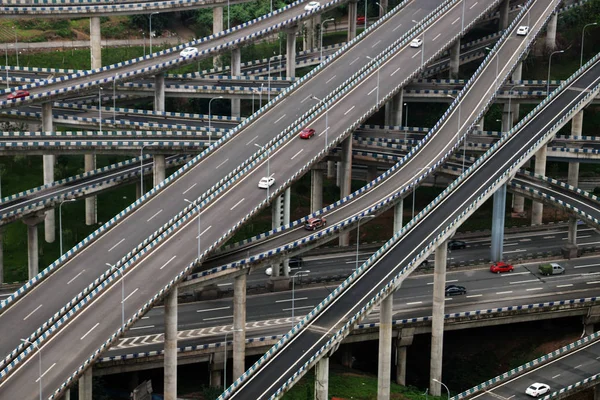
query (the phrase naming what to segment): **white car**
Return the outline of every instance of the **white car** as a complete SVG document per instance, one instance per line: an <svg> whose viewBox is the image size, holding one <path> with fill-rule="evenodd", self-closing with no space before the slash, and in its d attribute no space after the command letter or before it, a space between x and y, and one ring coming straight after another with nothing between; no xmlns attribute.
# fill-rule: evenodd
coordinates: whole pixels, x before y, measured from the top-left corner
<svg viewBox="0 0 600 400"><path fill-rule="evenodd" d="M535 383L531 385L526 389L526 394L533 397L538 397L547 393L551 390L550 389L549 385L541 383Z"/></svg>
<svg viewBox="0 0 600 400"><path fill-rule="evenodd" d="M527 26L519 26L518 30L517 31L517 35L520 36L525 36L527 35L529 31L529 27Z"/></svg>
<svg viewBox="0 0 600 400"><path fill-rule="evenodd" d="M192 56L198 54L198 49L194 47L187 47L180 52L180 57L187 57Z"/></svg>
<svg viewBox="0 0 600 400"><path fill-rule="evenodd" d="M269 267L265 269L265 273L267 276L271 276L272 274L272 267Z"/></svg>
<svg viewBox="0 0 600 400"><path fill-rule="evenodd" d="M270 187L274 184L275 180L273 177L262 177L258 184L258 187L262 189L266 189Z"/></svg>
<svg viewBox="0 0 600 400"><path fill-rule="evenodd" d="M421 47L423 40L419 38L416 38L412 40L410 44L410 47L414 48L418 48Z"/></svg>
<svg viewBox="0 0 600 400"><path fill-rule="evenodd" d="M320 7L321 6L319 2L317 1L312 1L308 3L304 8L305 11L311 11Z"/></svg>

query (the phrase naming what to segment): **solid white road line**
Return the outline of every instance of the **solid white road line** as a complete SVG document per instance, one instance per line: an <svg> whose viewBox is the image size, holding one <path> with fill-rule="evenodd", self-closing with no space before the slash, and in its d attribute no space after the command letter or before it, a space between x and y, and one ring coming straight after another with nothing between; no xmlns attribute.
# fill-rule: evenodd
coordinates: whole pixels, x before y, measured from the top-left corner
<svg viewBox="0 0 600 400"><path fill-rule="evenodd" d="M208 318L204 318L203 321L217 320L222 319L226 319L233 318L233 315L231 315L227 316L213 317Z"/></svg>
<svg viewBox="0 0 600 400"><path fill-rule="evenodd" d="M496 292L497 295L510 294L514 292L512 291L505 291L501 292Z"/></svg>
<svg viewBox="0 0 600 400"><path fill-rule="evenodd" d="M294 310L305 309L312 308L310 309L314 308L314 305L310 305L308 306L294 307ZM293 308L288 308L286 309L282 309L282 311L291 311L292 309Z"/></svg>
<svg viewBox="0 0 600 400"><path fill-rule="evenodd" d="M460 17L457 18L450 24L453 25L461 19Z"/></svg>
<svg viewBox="0 0 600 400"><path fill-rule="evenodd" d="M217 284L217 286L230 286L233 284L231 283L224 283L220 284Z"/></svg>
<svg viewBox="0 0 600 400"><path fill-rule="evenodd" d="M396 73L402 68L400 67L397 68L397 69L390 74L390 76L392 76Z"/></svg>
<svg viewBox="0 0 600 400"><path fill-rule="evenodd" d="M147 218L147 222L148 222L154 218L164 210L162 209L161 209L158 211L148 219Z"/></svg>
<svg viewBox="0 0 600 400"><path fill-rule="evenodd" d="M215 169L218 169L228 161L229 161L229 158L228 158L225 160L216 167Z"/></svg>
<svg viewBox="0 0 600 400"><path fill-rule="evenodd" d="M354 105L343 114L346 115L350 112L356 107Z"/></svg>
<svg viewBox="0 0 600 400"><path fill-rule="evenodd" d="M528 275L532 273L528 271L526 272L513 272L508 274L500 275L503 277L510 277L518 275Z"/></svg>
<svg viewBox="0 0 600 400"><path fill-rule="evenodd" d="M98 323L96 323L93 327L88 330L80 339L81 340L82 340L90 333L100 324Z"/></svg>
<svg viewBox="0 0 600 400"><path fill-rule="evenodd" d="M30 316L42 307L42 304L41 304L31 312L24 318L23 319L23 320L27 320Z"/></svg>
<svg viewBox="0 0 600 400"><path fill-rule="evenodd" d="M173 260L176 258L176 255L173 256L164 264L160 267L161 270L166 266Z"/></svg>
<svg viewBox="0 0 600 400"><path fill-rule="evenodd" d="M295 155L291 157L291 161L292 160L296 157L301 153L302 153L304 149L300 149Z"/></svg>
<svg viewBox="0 0 600 400"><path fill-rule="evenodd" d="M600 282L600 281L589 281L591 282L586 282L586 284L599 284Z"/></svg>
<svg viewBox="0 0 600 400"><path fill-rule="evenodd" d="M139 288L136 288L136 289L132 291L129 295L122 300L122 303L126 302L133 294L137 292Z"/></svg>
<svg viewBox="0 0 600 400"><path fill-rule="evenodd" d="M326 85L327 84L333 80L336 76L337 75L333 75L330 79L326 81Z"/></svg>
<svg viewBox="0 0 600 400"><path fill-rule="evenodd" d="M377 87L374 87L369 93L368 91L368 95L370 95L377 90Z"/></svg>
<svg viewBox="0 0 600 400"><path fill-rule="evenodd" d="M244 198L241 199L241 200L237 202L234 206L229 209L232 210L234 209L246 199Z"/></svg>
<svg viewBox="0 0 600 400"><path fill-rule="evenodd" d="M446 284L456 282L458 282L458 279L453 279L455 280L446 280L445 282ZM433 282L428 282L427 285L432 285L435 283Z"/></svg>
<svg viewBox="0 0 600 400"><path fill-rule="evenodd" d="M203 231L201 232L200 236L201 236L205 233L210 229L212 228L212 225L208 227ZM197 236L196 239L198 238Z"/></svg>
<svg viewBox="0 0 600 400"><path fill-rule="evenodd" d="M350 61L349 65L355 64L354 63L359 60L359 57L355 58L351 63Z"/></svg>
<svg viewBox="0 0 600 400"><path fill-rule="evenodd" d="M276 300L275 303L291 302L293 300L291 299L285 299L281 300ZM309 299L307 298L309 297L302 297L300 298L295 298L294 301L305 300Z"/></svg>
<svg viewBox="0 0 600 400"><path fill-rule="evenodd" d="M197 184L198 183L194 183L194 184L184 191L182 194L184 194L184 195L189 191L194 188Z"/></svg>
<svg viewBox="0 0 600 400"><path fill-rule="evenodd" d="M197 313L206 312L216 311L228 309L232 308L229 306L225 306L227 307L222 307L210 309L196 310Z"/></svg>
<svg viewBox="0 0 600 400"><path fill-rule="evenodd" d="M419 51L414 54L411 58L413 58L413 59L422 52L421 51L420 49Z"/></svg>
<svg viewBox="0 0 600 400"><path fill-rule="evenodd" d="M57 364L55 363L53 363L41 376L37 378L35 382L38 383L40 380L41 379Z"/></svg>
<svg viewBox="0 0 600 400"><path fill-rule="evenodd" d="M122 239L112 247L107 251L110 252L114 249L125 240L124 238Z"/></svg>
<svg viewBox="0 0 600 400"><path fill-rule="evenodd" d="M561 285L559 285L555 286L558 288L565 287L571 287L574 285L572 284L565 284Z"/></svg>
<svg viewBox="0 0 600 400"><path fill-rule="evenodd" d="M68 285L74 281L76 279L82 274L85 272L85 269L84 269L76 275L70 280L67 282L67 286Z"/></svg>
<svg viewBox="0 0 600 400"><path fill-rule="evenodd" d="M273 123L276 124L282 120L286 115L287 114L284 114Z"/></svg>
<svg viewBox="0 0 600 400"><path fill-rule="evenodd" d="M378 45L381 41L382 40L379 40L370 47L373 48Z"/></svg>
<svg viewBox="0 0 600 400"><path fill-rule="evenodd" d="M148 326L132 327L128 329L133 330L137 330L144 329L153 328L156 326L154 325L148 325Z"/></svg>
<svg viewBox="0 0 600 400"><path fill-rule="evenodd" d="M471 298L480 297L484 296L482 294L478 294L476 295L467 295L466 298Z"/></svg>
<svg viewBox="0 0 600 400"><path fill-rule="evenodd" d="M519 281L509 282L509 284L518 284L525 283L538 282L537 278L532 280Z"/></svg>
<svg viewBox="0 0 600 400"><path fill-rule="evenodd" d="M256 136L248 142L247 141L246 146L250 145L255 140L258 138L258 135Z"/></svg>

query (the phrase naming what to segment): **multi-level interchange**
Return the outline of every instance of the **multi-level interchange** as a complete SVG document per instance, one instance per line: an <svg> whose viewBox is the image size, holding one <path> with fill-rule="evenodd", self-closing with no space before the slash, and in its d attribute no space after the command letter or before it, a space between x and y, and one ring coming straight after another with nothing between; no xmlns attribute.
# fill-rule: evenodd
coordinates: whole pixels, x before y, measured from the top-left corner
<svg viewBox="0 0 600 400"><path fill-rule="evenodd" d="M223 1L57 1L6 0L0 10L5 17L90 17L92 71L39 70L8 67L1 70L7 93L25 89L29 96L0 100L1 120L42 121L40 132L3 132L0 154L43 154L45 186L2 199L0 225L20 220L28 224L29 281L0 302L0 399L69 398L71 386L79 380L79 399L92 399L91 375L164 367L164 399L177 399L177 363L211 362L211 385L228 384L220 399L277 399L311 368L315 368L315 399L327 399L328 358L343 342L379 339L378 398L388 399L393 364L397 383L405 383L406 351L415 334L431 332L430 394L441 395L443 330L566 316L582 316L588 337L462 393L456 397L522 397L533 380L552 383L546 397L559 397L596 384L599 352L593 326L600 314L591 286L572 271L567 271L568 285L551 279L541 280L537 298L515 303L487 273L471 270L482 291L497 290L494 300L470 296L476 306L445 301L447 247L457 228L487 199L493 197L494 210L490 260L503 260L505 198L508 190L514 193L513 211L522 212L525 197L533 199L532 224L541 224L543 202L571 212L567 240L554 243L568 258L577 256L578 219L595 228L600 227L600 204L594 196L577 188L580 159L596 159L595 138L581 137L583 110L600 91L600 55L582 62L582 67L565 82L521 81L521 63L537 41L554 50L558 14L565 8L581 5L552 0L405 0L388 11L387 0L380 3L380 15L357 37L357 0L348 1L348 40L344 45L322 48L313 32L322 12L345 2L334 0L313 8L300 0L248 23L223 30ZM130 14L174 11L213 6L213 36L107 67L101 64L99 17L110 13ZM332 293L321 288L306 289L290 310L277 311L260 295L246 301L247 286L257 282L270 264L269 287L286 303L297 279L310 279L310 274L294 257L337 237L341 246L349 246L349 231L392 207L394 211L394 236L368 259L350 258L346 270L331 268L311 273L349 275ZM45 269L38 268L37 227L43 221L46 241L55 241L55 208L66 200L86 198L86 223L96 223L94 194L116 185L138 180L142 174L154 174L154 188L139 187L139 199ZM195 115L165 112L165 96L220 97L231 100L232 116ZM287 36L287 55L241 65L240 46L283 30ZM410 221L402 221L403 199L435 174L447 176L448 188L423 210L413 210ZM406 127L407 104L435 100L451 104L438 122L428 130ZM228 248L222 247L238 228L269 205L273 211L273 230ZM290 221L290 185L306 173L311 175L311 215ZM55 183L53 170L55 153L85 153L85 174ZM169 75L168 70L231 51L231 66L187 75ZM201 290L206 294L231 284L234 298L178 305L178 291ZM547 156L570 162L567 184L544 177ZM503 102L502 132L484 132L483 115L493 102ZM137 158L96 171L94 156L95 152L141 154ZM154 112L117 107L117 101L130 95L145 96L154 94ZM468 43L460 39L478 23L498 20L498 33ZM341 200L323 208L323 175L337 176ZM413 311L393 299L429 298L433 288L432 311ZM484 60L468 81L456 80L460 64L480 57ZM385 108L386 128L362 125L378 109ZM435 264L433 276L410 277L411 273L428 258ZM251 99L260 104L249 118L240 118L240 99ZM306 51L296 56L296 37L301 23L307 25ZM366 176L367 185L352 194L350 177ZM294 80L296 66L318 65L304 77ZM524 119L518 118L520 103L538 104ZM527 300L530 290L515 284L511 294ZM450 81L418 80L446 70ZM316 134L300 143L299 133L310 126ZM554 135L572 120L570 138ZM253 365L244 364L249 354L265 354ZM55 132L54 123L73 127L73 132ZM534 155L533 174L520 170ZM172 176L165 177L166 165L181 166ZM186 46L199 50L188 57L179 54ZM265 177L271 178L262 190L256 186ZM178 329L178 319L194 329ZM516 275L532 275L525 268Z"/></svg>

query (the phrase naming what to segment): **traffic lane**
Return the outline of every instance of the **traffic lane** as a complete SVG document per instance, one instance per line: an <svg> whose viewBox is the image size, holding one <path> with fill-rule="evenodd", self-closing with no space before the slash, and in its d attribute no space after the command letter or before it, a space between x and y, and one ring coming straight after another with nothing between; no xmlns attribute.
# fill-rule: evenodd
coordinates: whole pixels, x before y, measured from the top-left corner
<svg viewBox="0 0 600 400"><path fill-rule="evenodd" d="M292 112L302 113L313 105L307 101L313 92L320 96L326 95L330 87L337 87L352 71L348 66L354 64L357 70L369 61L363 57L351 58L361 51L361 44L350 49L321 72L316 79L312 79L292 93L289 97L279 102L257 121L249 125L242 134L236 136L209 154L193 168L131 215L126 216L121 223L111 229L111 234L105 234L76 257L77 263L69 262L46 279L43 285L36 287L35 295L26 295L14 306L0 315L0 320L23 320L27 317L27 323L20 324L17 332L9 328L10 324L0 324L0 336L10 338L0 343L0 351L5 354L17 346L19 337L26 337L51 317L53 313L86 287L89 282L106 270L106 262L114 264L124 255L123 249L130 249L139 244L183 208L177 202L161 202L163 198L184 195L189 199L197 198L214 184L223 175L218 171L231 171L238 165L240 159L246 159L256 151L255 144L268 142L278 131L273 126L286 126L293 122L296 117ZM389 43L399 35L412 27L412 16L424 12L427 5L433 6L434 1L428 1L416 7L416 2L411 3L379 27L376 32L383 32ZM333 75L329 86L318 82L324 74ZM373 34L367 36L360 42L366 45L374 41ZM106 254L112 252L103 262L99 263L96 254ZM128 221L145 221L153 224L129 224ZM65 288L63 282L70 282L76 277L72 287ZM40 304L36 297L45 298L44 307L40 308ZM113 246L121 246L117 255ZM397 28L385 29L391 25Z"/></svg>
<svg viewBox="0 0 600 400"><path fill-rule="evenodd" d="M331 225L352 215L351 210L355 213L363 210L376 203L381 199L397 191L388 189L391 187L398 188L410 180L414 172L419 172L426 167L422 165L411 165L416 158L412 158L391 177L385 182L393 182L392 178L401 177L399 184L380 185L369 191L368 196L360 196L325 215L332 218L327 222ZM447 142L440 140L431 140L426 143L421 150L421 154L429 154L434 160L446 151L446 147L455 142L457 133L452 127L459 122L456 110L440 130L436 136L451 136ZM461 108L469 108L470 112L465 119L461 118L460 124L470 120L472 115L477 113L480 105L494 90L489 87L481 97L474 93L481 93L480 85L474 84L463 98ZM306 236L301 227L296 227L262 241L264 245L258 242L253 249L263 251L269 250L273 247L272 243L284 244L292 242ZM379 83L379 75L383 75L382 86L386 88L386 79L390 80L406 65L410 71L413 66L408 61L399 66L399 62L393 62L399 56L394 56L382 66L380 74L372 74L365 79L365 83L359 87L371 85L375 75ZM522 46L522 39L508 40L501 48L501 54L507 53L511 55L498 74L503 73L512 59L516 58L514 54L517 49ZM534 7L530 12L535 25L540 25L542 16L550 6L545 7ZM453 36L452 29L441 32L428 30L426 34L436 40L442 37L439 43ZM485 81L486 77L491 80L497 76L493 68L488 68L483 72L479 82ZM311 125L316 128L317 132L323 132L326 128L323 123L324 119L321 117ZM422 49L410 55L412 64L415 64L414 58L420 54ZM235 255L229 255L222 260L236 261ZM378 95L376 90L371 89L366 96ZM451 16L453 11L460 17L459 10L454 9L448 12ZM404 74L400 72L397 76L400 80ZM339 103L342 108L344 103L342 99ZM406 169L413 169L408 174ZM368 205L364 204L368 201L372 201ZM341 214L337 214L339 210L343 210ZM355 105L348 109L353 109ZM330 113L335 112L330 109Z"/></svg>
<svg viewBox="0 0 600 400"><path fill-rule="evenodd" d="M450 203L448 199L459 200L452 204L460 204L457 210L461 210L464 204L469 204L490 181L501 173L497 171L504 171L509 162L497 161L501 157L495 156L486 162L486 170L496 172L480 179L482 167L475 171L473 175L459 186L449 197L443 200L434 210L418 223L422 228L418 230L416 226L393 247L384 258L372 266L343 292L310 323L305 330L301 332L295 337L296 342L280 350L277 354L279 358L273 358L263 367L254 374L255 384L249 385L250 379L232 397L249 395L253 398L257 398L261 395L274 392L273 387L280 387L290 374L305 362L305 357L299 356L304 353L302 336L312 325L317 324L326 330L344 322L348 316L353 315L361 308L361 303L378 292L389 279L400 271L398 267L416 256L418 250L433 238L459 212L453 207L454 212L445 213L444 205ZM519 143L515 144L515 140L511 140L503 146L501 153L513 155L509 160L522 152L508 151L504 150L514 146L516 150L520 150L531 145L527 143ZM269 369L286 372L273 386L266 376ZM325 335L312 341L309 353L313 352L320 347L325 340ZM422 232L434 232L429 235ZM560 113L546 113L556 115Z"/></svg>
<svg viewBox="0 0 600 400"><path fill-rule="evenodd" d="M45 85L28 89L31 94L36 94L87 83L92 80L111 79L115 77L119 80L131 78L124 75L146 68L149 68L158 64L174 60L180 59L179 52L174 52L169 54L157 55L151 58L138 61L132 64L112 68L81 77L75 77L75 74L61 81L49 83ZM229 42L235 41L253 32L262 30L268 27L280 24L289 19L304 13L304 3L300 4L254 24L237 30L228 34L199 44L195 46L200 53L211 48L217 47ZM182 60L171 68L176 68L196 62L198 59L211 56L212 52L198 57L199 58L192 58L186 61ZM0 106L2 108L8 108L13 107L21 102L17 102ZM95 84L86 88L86 90L93 90L99 85ZM64 94L74 91L70 90ZM136 77L141 76L136 74Z"/></svg>

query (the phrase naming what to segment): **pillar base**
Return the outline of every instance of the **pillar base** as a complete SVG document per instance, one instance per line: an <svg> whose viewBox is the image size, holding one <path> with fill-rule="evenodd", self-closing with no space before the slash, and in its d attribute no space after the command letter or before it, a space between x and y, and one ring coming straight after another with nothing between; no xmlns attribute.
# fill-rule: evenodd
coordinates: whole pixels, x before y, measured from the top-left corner
<svg viewBox="0 0 600 400"><path fill-rule="evenodd" d="M581 251L578 247L577 245L567 244L561 248L562 256L567 259L569 259L576 258L581 256Z"/></svg>
<svg viewBox="0 0 600 400"><path fill-rule="evenodd" d="M286 291L289 290L290 286L290 277L280 276L278 277L270 277L270 278L267 282L267 289L272 292Z"/></svg>

